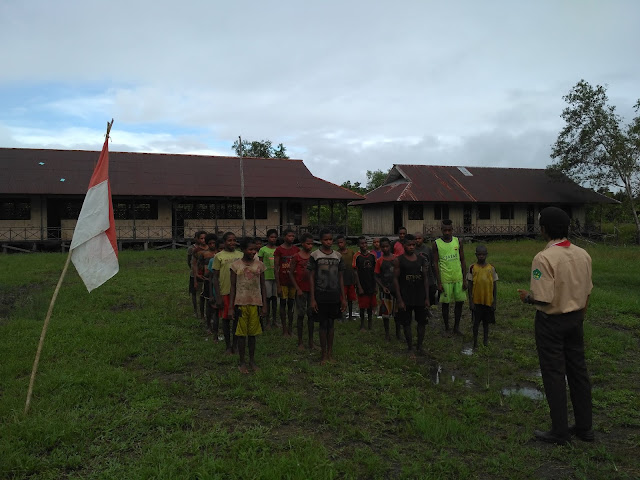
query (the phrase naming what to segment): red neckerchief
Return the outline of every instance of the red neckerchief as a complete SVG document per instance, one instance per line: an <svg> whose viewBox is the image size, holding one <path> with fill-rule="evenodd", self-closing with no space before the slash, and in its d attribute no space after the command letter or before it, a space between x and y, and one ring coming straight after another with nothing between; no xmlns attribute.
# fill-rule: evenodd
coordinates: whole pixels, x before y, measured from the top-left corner
<svg viewBox="0 0 640 480"><path fill-rule="evenodd" d="M552 246L568 247L572 244L571 243L568 239L566 239L562 241L554 244Z"/></svg>

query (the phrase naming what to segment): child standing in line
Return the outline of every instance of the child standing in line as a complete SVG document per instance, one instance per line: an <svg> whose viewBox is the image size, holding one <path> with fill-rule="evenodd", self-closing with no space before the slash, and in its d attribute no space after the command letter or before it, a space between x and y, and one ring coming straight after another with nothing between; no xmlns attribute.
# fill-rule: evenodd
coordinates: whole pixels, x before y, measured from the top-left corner
<svg viewBox="0 0 640 480"><path fill-rule="evenodd" d="M485 262L488 255L488 251L485 245L478 245L475 251L477 262L471 265L467 274L469 304L473 320L473 349L477 348L477 340L480 322L483 326L483 342L484 346L488 346L489 323L495 323L495 315L497 296L497 286L498 276L493 265Z"/></svg>
<svg viewBox="0 0 640 480"><path fill-rule="evenodd" d="M415 254L415 237L407 233L404 244L404 254L397 258L397 267L394 278L394 283L399 312L404 328L405 338L409 353L412 354L412 312L414 312L417 325L417 353L423 353L423 343L425 335L428 311L430 305L428 296L429 286L427 275L427 267L424 258Z"/></svg>
<svg viewBox="0 0 640 480"><path fill-rule="evenodd" d="M230 265L244 255L241 251L236 251L236 237L234 233L230 232L226 232L223 236L224 244L224 249L215 255L213 265L213 277L214 285L217 295L217 302L219 315L223 320L223 330L226 346L226 353L230 355L234 353L237 342L237 338L234 333L232 340L231 335L231 324L232 317L230 314L232 307L230 300L231 281L230 276ZM234 332L236 326L234 321Z"/></svg>
<svg viewBox="0 0 640 480"><path fill-rule="evenodd" d="M382 251L380 245L380 238L377 237L373 239L373 244L372 253L375 255L376 259L380 258L382 255Z"/></svg>
<svg viewBox="0 0 640 480"><path fill-rule="evenodd" d="M194 281L194 272L193 257L195 253L206 248L205 238L206 232L202 230L195 232L194 239L194 243L187 251L187 262L190 270L189 285L189 292L192 298L192 301L194 313L194 317L198 318L197 287L198 283Z"/></svg>
<svg viewBox="0 0 640 480"><path fill-rule="evenodd" d="M346 301L344 295L344 285L343 281L344 263L340 254L332 249L333 237L329 230L324 229L320 232L321 248L311 253L308 265L310 284L311 307L316 314L316 318L319 323L319 331L321 350L321 361L323 365L328 361L333 362L333 347L335 324L335 319L340 317L341 313L346 307Z"/></svg>
<svg viewBox="0 0 640 480"><path fill-rule="evenodd" d="M415 254L423 257L427 266L427 274L429 282L429 297L430 305L434 306L436 302L437 282L435 274L435 269L433 263L433 255L431 247L424 242L424 236L420 231L414 235L416 242Z"/></svg>
<svg viewBox="0 0 640 480"><path fill-rule="evenodd" d="M239 369L241 373L247 374L248 370L245 360L245 343L248 336L249 356L250 365L253 371L259 370L255 362L256 336L262 333L260 319L266 312L266 297L264 273L265 267L263 263L256 258L257 250L255 240L244 238L240 243L240 247L243 257L234 261L230 267L230 304L234 306L230 313L236 325L235 334L237 338L239 355Z"/></svg>
<svg viewBox="0 0 640 480"><path fill-rule="evenodd" d="M353 320L353 301L357 299L354 281L353 258L355 252L347 247L346 239L344 235L337 235L336 240L338 247L338 251L342 257L345 266L343 278L345 294L348 304L348 319Z"/></svg>
<svg viewBox="0 0 640 480"><path fill-rule="evenodd" d="M376 296L376 282L374 273L376 262L375 254L367 250L367 239L363 236L359 236L358 241L359 251L354 254L352 265L354 272L358 295L358 302L361 322L360 329L361 332L365 331L365 310L368 318L368 330L372 330L372 316L373 308L377 307Z"/></svg>
<svg viewBox="0 0 640 480"><path fill-rule="evenodd" d="M274 267L277 286L280 299L280 317L282 324L283 336L292 336L292 332L294 309L296 295L296 291L290 281L289 275L291 258L300 250L293 243L295 240L295 232L291 229L285 229L284 234L284 243L277 247L274 253Z"/></svg>
<svg viewBox="0 0 640 480"><path fill-rule="evenodd" d="M463 306L466 296L464 291L467 287L467 283L463 280L466 273L466 266L462 241L452 235L453 231L452 220L444 219L441 226L442 238L436 239L432 247L433 255L433 262L438 283L439 299L442 306L442 315L446 332L449 330L449 304L455 301L454 314L455 318L454 329L454 334L462 335L459 329Z"/></svg>
<svg viewBox="0 0 640 480"><path fill-rule="evenodd" d="M267 302L267 316L265 322L265 328L274 327L278 327L277 322L277 287L275 278L274 261L274 255L276 248L276 244L278 236L277 230L270 228L267 232L267 244L260 248L258 255L259 259L263 262L266 268L265 273L265 278Z"/></svg>
<svg viewBox="0 0 640 480"><path fill-rule="evenodd" d="M197 271L202 272L203 286L201 296L201 302L204 303L204 314L203 318L205 327L207 331L207 335L212 335L213 331L211 322L213 314L211 303L212 299L211 294L213 290L211 286L211 278L207 266L216 253L217 238L215 234L210 233L205 236L205 242L208 248L200 251L196 254ZM217 339L217 318L215 322L216 337Z"/></svg>
<svg viewBox="0 0 640 480"><path fill-rule="evenodd" d="M309 233L304 233L301 238L301 248L292 259L289 271L290 279L291 283L296 290L296 302L298 345L298 350L304 350L303 337L303 322L305 313L307 314L308 334L308 343L310 351L314 349L313 341L314 321L311 309L310 294L309 272L307 268L308 263L313 246L313 236Z"/></svg>
<svg viewBox="0 0 640 480"><path fill-rule="evenodd" d="M376 282L380 289L380 297L381 303L379 312L383 319L386 340L390 341L389 325L390 317L393 314L396 326L396 338L401 341L401 325L395 315L395 298L394 293L395 291L394 282L396 262L396 258L391 251L391 244L389 239L385 237L380 240L382 256L376 260L374 272Z"/></svg>

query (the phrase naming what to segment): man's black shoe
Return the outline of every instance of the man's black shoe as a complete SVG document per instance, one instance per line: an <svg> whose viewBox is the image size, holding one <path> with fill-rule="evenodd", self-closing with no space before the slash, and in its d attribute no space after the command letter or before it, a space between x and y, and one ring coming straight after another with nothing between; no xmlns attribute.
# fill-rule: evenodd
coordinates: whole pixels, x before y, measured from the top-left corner
<svg viewBox="0 0 640 480"><path fill-rule="evenodd" d="M534 435L536 439L544 442L559 445L565 445L571 440L567 437L561 437L549 432L542 431L538 430L534 430Z"/></svg>
<svg viewBox="0 0 640 480"><path fill-rule="evenodd" d="M575 425L569 426L569 433L577 437L583 441L588 442L593 442L595 439L595 435L593 429L585 430L578 430Z"/></svg>

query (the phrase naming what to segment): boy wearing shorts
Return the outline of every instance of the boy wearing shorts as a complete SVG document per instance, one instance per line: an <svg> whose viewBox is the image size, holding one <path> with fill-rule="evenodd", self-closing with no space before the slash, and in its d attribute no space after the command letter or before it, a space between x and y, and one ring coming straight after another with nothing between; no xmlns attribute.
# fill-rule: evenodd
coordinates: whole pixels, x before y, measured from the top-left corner
<svg viewBox="0 0 640 480"><path fill-rule="evenodd" d="M230 267L230 304L234 306L230 311L230 316L235 319L236 328L235 333L237 338L239 355L239 369L241 373L247 374L248 370L245 360L245 344L248 337L249 355L249 362L253 371L259 370L255 362L256 336L262 333L260 318L265 312L266 298L264 272L265 268L264 264L255 257L257 252L255 240L246 238L241 241L240 246L243 256L232 263Z"/></svg>
<svg viewBox="0 0 640 480"><path fill-rule="evenodd" d="M361 332L365 331L365 310L368 318L368 330L372 330L372 318L373 308L377 307L376 296L376 284L374 270L375 270L376 260L375 254L367 250L367 239L362 235L358 240L359 251L354 254L352 266L354 271L355 281L357 288L360 317L361 322L360 329Z"/></svg>
<svg viewBox="0 0 640 480"><path fill-rule="evenodd" d="M265 273L265 278L267 302L267 316L265 322L265 328L277 327L277 286L275 277L274 262L274 255L276 248L276 244L278 236L277 230L270 228L267 232L267 244L260 248L258 252L258 257L264 264L266 268Z"/></svg>
<svg viewBox="0 0 640 480"><path fill-rule="evenodd" d="M321 364L334 361L333 356L333 345L335 325L335 319L339 317L346 307L346 301L344 295L344 285L343 281L344 263L340 254L332 249L333 237L329 230L323 229L320 233L321 247L317 250L312 252L308 264L311 299L311 308L316 314L316 318L319 323L319 331L321 350Z"/></svg>
<svg viewBox="0 0 640 480"><path fill-rule="evenodd" d="M446 332L449 328L449 303L455 302L454 313L455 317L454 334L461 335L459 328L463 306L466 295L467 284L463 280L466 270L466 266L462 241L452 235L453 229L451 219L444 219L441 226L442 238L437 239L432 245L434 267L438 284L439 298L442 308L442 315Z"/></svg>
<svg viewBox="0 0 640 480"><path fill-rule="evenodd" d="M336 240L338 247L338 251L341 255L344 263L344 272L343 276L345 297L348 303L348 319L353 320L353 301L357 299L355 286L353 264L354 251L348 248L345 236L343 235L337 235Z"/></svg>
<svg viewBox="0 0 640 480"><path fill-rule="evenodd" d="M313 236L309 233L304 233L301 238L301 249L292 259L289 273L291 282L296 290L296 308L297 318L298 350L304 350L303 335L304 315L307 314L308 334L308 342L310 351L314 348L313 341L314 322L312 312L310 306L310 293L309 272L307 268L308 263L313 246Z"/></svg>
<svg viewBox="0 0 640 480"><path fill-rule="evenodd" d="M236 249L236 237L234 233L230 232L226 232L223 236L224 244L224 249L215 255L213 263L213 275L214 287L217 294L217 302L219 315L223 320L223 330L226 346L226 354L233 354L237 343L235 335L231 338L231 317L228 313L233 309L230 300L231 283L230 268L231 264L243 256L242 252Z"/></svg>
<svg viewBox="0 0 640 480"><path fill-rule="evenodd" d="M389 324L390 316L394 314L394 318L396 325L396 338L401 341L401 325L395 314L395 295L394 297L395 288L394 284L395 270L397 263L396 259L391 250L391 244L389 238L383 237L380 241L382 256L377 259L374 271L375 275L375 279L380 289L380 308L379 312L382 317L385 331L385 339L390 342Z"/></svg>
<svg viewBox="0 0 640 480"><path fill-rule="evenodd" d="M486 246L479 244L476 248L476 254L477 262L471 265L467 276L469 303L469 307L472 313L473 323L473 349L477 348L477 341L480 322L483 326L483 345L487 347L488 343L489 323L495 323L495 315L497 296L497 286L498 276L493 265L486 263L488 252Z"/></svg>
<svg viewBox="0 0 640 480"><path fill-rule="evenodd" d="M296 290L291 283L289 275L291 259L300 249L293 245L295 238L295 232L291 229L284 230L284 243L276 248L274 254L274 270L277 286L278 295L280 298L280 317L282 324L283 336L292 336L292 331L294 308L296 294Z"/></svg>

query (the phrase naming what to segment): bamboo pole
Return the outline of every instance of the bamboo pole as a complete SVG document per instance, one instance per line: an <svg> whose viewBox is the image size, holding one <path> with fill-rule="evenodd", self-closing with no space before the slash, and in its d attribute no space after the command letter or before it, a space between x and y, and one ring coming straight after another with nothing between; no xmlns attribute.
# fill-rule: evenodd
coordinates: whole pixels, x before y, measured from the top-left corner
<svg viewBox="0 0 640 480"><path fill-rule="evenodd" d="M32 370L25 406L24 412L25 416L28 412L32 396L35 377L37 370L48 326L55 302L66 273L71 259L72 251L70 249L64 267L57 285L51 300L50 304L43 326L37 351Z"/></svg>

